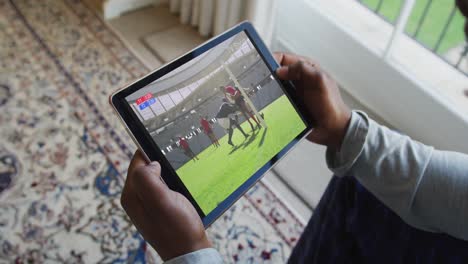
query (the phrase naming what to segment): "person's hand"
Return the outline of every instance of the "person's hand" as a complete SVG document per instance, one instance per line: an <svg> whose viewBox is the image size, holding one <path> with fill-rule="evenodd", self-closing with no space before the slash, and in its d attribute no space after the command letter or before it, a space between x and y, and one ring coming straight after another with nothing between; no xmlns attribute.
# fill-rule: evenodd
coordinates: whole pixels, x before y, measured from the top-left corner
<svg viewBox="0 0 468 264"><path fill-rule="evenodd" d="M201 249L212 247L207 238L203 225L200 218L195 209L187 199L182 195L169 189L160 177L161 169L159 163L155 162L147 163L142 153L138 150L134 155L128 169L128 174L122 194L121 199L121 204L133 223L144 238L158 253L164 261L185 254Z"/></svg>
<svg viewBox="0 0 468 264"><path fill-rule="evenodd" d="M280 66L276 72L280 79L292 81L297 89L296 91L298 98L302 98L306 107L315 123L315 127L307 138L311 141L320 144L325 145L335 150L339 150L350 121L351 113L350 109L345 105L340 95L336 82L324 72L317 63L308 58L292 54L282 53L275 53L274 56Z"/></svg>

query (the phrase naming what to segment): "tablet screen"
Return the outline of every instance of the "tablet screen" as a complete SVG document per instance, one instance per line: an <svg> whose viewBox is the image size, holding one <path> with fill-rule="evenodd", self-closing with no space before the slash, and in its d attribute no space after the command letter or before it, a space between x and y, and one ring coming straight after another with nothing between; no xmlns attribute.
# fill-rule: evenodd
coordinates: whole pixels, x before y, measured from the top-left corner
<svg viewBox="0 0 468 264"><path fill-rule="evenodd" d="M302 132L306 129L306 125L284 92L281 85L272 74L246 33L241 32L214 47L125 98L174 169L203 212L207 215Z"/></svg>

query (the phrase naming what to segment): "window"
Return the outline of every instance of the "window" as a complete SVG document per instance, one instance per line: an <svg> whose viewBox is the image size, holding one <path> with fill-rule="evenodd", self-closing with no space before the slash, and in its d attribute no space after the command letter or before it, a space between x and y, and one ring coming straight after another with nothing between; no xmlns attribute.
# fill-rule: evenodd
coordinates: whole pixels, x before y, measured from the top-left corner
<svg viewBox="0 0 468 264"><path fill-rule="evenodd" d="M468 74L468 68L461 65L466 59L467 54L465 38L463 30L465 20L453 1L415 0L415 3L407 20L404 31L406 35L419 42L424 47L440 57L452 66L465 74ZM356 2L358 2L365 6L390 23L395 25L404 1L400 0L396 1L392 0L361 0Z"/></svg>

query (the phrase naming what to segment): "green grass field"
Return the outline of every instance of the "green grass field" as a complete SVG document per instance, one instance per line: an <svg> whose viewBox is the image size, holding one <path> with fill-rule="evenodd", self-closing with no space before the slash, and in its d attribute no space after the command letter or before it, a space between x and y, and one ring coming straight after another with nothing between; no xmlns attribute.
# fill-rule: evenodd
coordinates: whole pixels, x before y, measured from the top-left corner
<svg viewBox="0 0 468 264"><path fill-rule="evenodd" d="M426 18L416 39L431 49L434 48L449 16L451 11L455 4L455 0L434 0L428 11ZM437 53L443 55L451 48L463 43L465 39L463 29L464 19L458 9L452 21ZM408 21L406 28L406 31L411 37L416 30L420 19L423 14L426 4L428 0L416 0L416 3ZM403 0L387 0L383 2L379 13L393 23L395 22L402 4ZM364 0L361 2L371 9L375 10L378 4L379 0Z"/></svg>
<svg viewBox="0 0 468 264"><path fill-rule="evenodd" d="M251 135L249 138L245 139L241 132L236 129L234 130L233 141L236 146L235 148L227 144L228 136L226 135L219 140L221 146L217 148L210 146L198 155L199 161L190 161L176 171L206 215L229 195L233 192L255 172L275 155L279 151L302 131L306 127L285 95L284 95L260 111L265 115L265 121L268 127L265 131L264 127L253 134L248 123L244 122L241 126L245 132Z"/></svg>

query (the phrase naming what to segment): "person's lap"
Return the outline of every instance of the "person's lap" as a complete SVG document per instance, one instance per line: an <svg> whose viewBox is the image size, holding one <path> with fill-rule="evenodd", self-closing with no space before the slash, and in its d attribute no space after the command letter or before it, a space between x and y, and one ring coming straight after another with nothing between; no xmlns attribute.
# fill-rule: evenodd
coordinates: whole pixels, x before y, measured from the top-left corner
<svg viewBox="0 0 468 264"><path fill-rule="evenodd" d="M425 263L468 263L468 242L456 239L446 235L421 231L408 225L389 209L379 201L352 177L345 177L341 178L333 177L327 189L289 259L289 263Z"/></svg>

